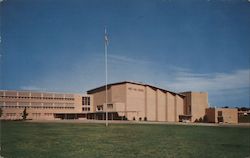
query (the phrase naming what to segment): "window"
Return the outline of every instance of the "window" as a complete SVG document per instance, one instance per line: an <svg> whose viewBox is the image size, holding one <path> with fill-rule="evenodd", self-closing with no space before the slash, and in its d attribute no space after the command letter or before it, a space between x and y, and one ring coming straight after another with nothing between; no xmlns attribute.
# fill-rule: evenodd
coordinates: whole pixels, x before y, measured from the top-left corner
<svg viewBox="0 0 250 158"><path fill-rule="evenodd" d="M218 111L218 117L222 117L222 111Z"/></svg>
<svg viewBox="0 0 250 158"><path fill-rule="evenodd" d="M97 111L103 111L103 105L97 105Z"/></svg>
<svg viewBox="0 0 250 158"><path fill-rule="evenodd" d="M88 98L87 105L90 105L90 97L86 97Z"/></svg>
<svg viewBox="0 0 250 158"><path fill-rule="evenodd" d="M82 97L82 105L85 105L85 97Z"/></svg>
<svg viewBox="0 0 250 158"><path fill-rule="evenodd" d="M9 117L15 117L16 115L16 113L7 113L6 116Z"/></svg>
<svg viewBox="0 0 250 158"><path fill-rule="evenodd" d="M90 105L90 97L82 97L82 105Z"/></svg>
<svg viewBox="0 0 250 158"><path fill-rule="evenodd" d="M82 111L90 111L90 107L84 107L83 106Z"/></svg>
<svg viewBox="0 0 250 158"><path fill-rule="evenodd" d="M113 109L113 104L108 104L107 107L109 109Z"/></svg>
<svg viewBox="0 0 250 158"><path fill-rule="evenodd" d="M54 114L50 113L44 113L45 116L52 116Z"/></svg>
<svg viewBox="0 0 250 158"><path fill-rule="evenodd" d="M41 115L41 113L32 113L32 116L35 117L40 117Z"/></svg>

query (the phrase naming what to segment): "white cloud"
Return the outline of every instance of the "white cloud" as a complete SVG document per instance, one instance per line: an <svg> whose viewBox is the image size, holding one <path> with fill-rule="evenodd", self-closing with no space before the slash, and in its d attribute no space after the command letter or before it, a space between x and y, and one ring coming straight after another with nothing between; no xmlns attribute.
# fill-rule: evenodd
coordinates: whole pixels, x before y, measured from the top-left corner
<svg viewBox="0 0 250 158"><path fill-rule="evenodd" d="M179 91L193 90L194 91L213 91L226 90L244 88L250 87L250 78L249 80L250 73L250 69L242 69L244 70L240 70L234 71L230 73L219 73L201 74L189 72L177 72L173 82L172 80L167 86L172 89Z"/></svg>
<svg viewBox="0 0 250 158"><path fill-rule="evenodd" d="M150 63L150 62L145 60L132 58L125 56L110 54L108 56L108 60L112 61L110 62L115 62L130 63L139 63L143 64Z"/></svg>
<svg viewBox="0 0 250 158"><path fill-rule="evenodd" d="M203 91L208 92L209 96L209 102L211 105L222 106L233 106L231 107L240 106L249 106L250 88L250 69L243 69L225 73L194 73L189 70L174 72L173 71L171 79L167 83L165 82L167 89L172 90L177 92L190 91Z"/></svg>
<svg viewBox="0 0 250 158"><path fill-rule="evenodd" d="M38 91L46 91L44 90L46 89L35 86L21 86L20 88L21 90L25 90Z"/></svg>

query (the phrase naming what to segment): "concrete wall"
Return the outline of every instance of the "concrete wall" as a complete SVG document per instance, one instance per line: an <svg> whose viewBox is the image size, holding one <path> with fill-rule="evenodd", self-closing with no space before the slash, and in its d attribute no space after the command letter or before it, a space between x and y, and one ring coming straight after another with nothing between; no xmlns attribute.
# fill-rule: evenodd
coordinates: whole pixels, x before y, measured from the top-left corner
<svg viewBox="0 0 250 158"><path fill-rule="evenodd" d="M113 111L119 111L119 115L123 116L127 115L123 112L126 111L126 88L127 88L125 84L120 84L122 85L117 85L111 86L111 101L110 101L113 105Z"/></svg>
<svg viewBox="0 0 250 158"><path fill-rule="evenodd" d="M172 122L174 122L176 118L175 102L175 96L172 94L168 92L166 93L167 97L167 121Z"/></svg>
<svg viewBox="0 0 250 158"><path fill-rule="evenodd" d="M191 115L192 114L191 111L191 91L190 93L188 92L184 93L180 93L184 95L185 95L184 102L184 114L187 115Z"/></svg>
<svg viewBox="0 0 250 158"><path fill-rule="evenodd" d="M146 104L147 108L147 116L146 114L147 120L152 121L156 121L156 91L150 87L147 86L146 89L146 94L147 106Z"/></svg>
<svg viewBox="0 0 250 158"><path fill-rule="evenodd" d="M192 121L194 121L204 117L205 113L208 116L209 122L218 122L217 117L218 111L222 111L224 122L234 123L238 123L237 109L208 109L208 94L203 92L188 92L180 93L186 96L183 97L175 93L170 92L148 85L129 83L115 84L108 87L108 104L113 104L113 108L112 111L118 111L121 116L126 116L130 121L135 117L136 120L147 118L150 121L162 121L179 122L179 115L192 115ZM39 92L15 91L0 91L0 105L3 110L3 117L16 119L20 118L25 107L27 107L27 112L29 113L28 118L35 119L54 119L53 113L88 113L81 110L83 109L82 101L82 95L75 94L71 94ZM85 95L89 97L91 105L84 105L84 107L90 107L90 112L96 112L96 105L105 105L105 87L92 90L92 95Z"/></svg>
<svg viewBox="0 0 250 158"><path fill-rule="evenodd" d="M157 121L166 121L166 96L165 92L162 91L158 89L157 92Z"/></svg>
<svg viewBox="0 0 250 158"><path fill-rule="evenodd" d="M125 116L126 115L125 110L126 112L125 107L125 103L121 102L115 102L117 103L113 103L114 107L114 111L117 111L120 117L121 116Z"/></svg>
<svg viewBox="0 0 250 158"><path fill-rule="evenodd" d="M185 100L184 111L186 115L192 115L191 121L194 122L196 120L200 120L198 119L202 118L202 120L205 115L205 109L208 108L208 94L205 92L183 92L185 93L180 93L186 96Z"/></svg>
<svg viewBox="0 0 250 158"><path fill-rule="evenodd" d="M137 120L147 118L148 121L179 121L179 115L183 115L184 99L178 95L173 93L167 92L161 89L147 85L136 84L128 82L129 83L115 84L110 86L109 93L112 96L108 102L114 104L114 110L119 111L119 114L122 114L122 111L125 111L124 114L129 120L133 120L134 117ZM105 100L104 95L105 97L105 90L103 87L98 89L93 90L90 94L92 94L94 99L94 106L98 105L102 105Z"/></svg>
<svg viewBox="0 0 250 158"><path fill-rule="evenodd" d="M233 108L207 108L206 111L206 115L208 119L208 122L214 123L218 123L218 113L222 113L223 121L225 123L238 123L238 110Z"/></svg>
<svg viewBox="0 0 250 158"><path fill-rule="evenodd" d="M215 123L216 122L215 109L216 108L208 108L204 111L207 111L205 113L207 118L207 122L211 123Z"/></svg>
<svg viewBox="0 0 250 158"><path fill-rule="evenodd" d="M126 100L126 88L127 88L126 84L121 84L119 85L115 85L111 86L111 98L112 102L124 102L125 104Z"/></svg>
<svg viewBox="0 0 250 158"><path fill-rule="evenodd" d="M148 85L133 83L129 82L125 82L120 84L113 84L109 86L110 88L108 92L109 96L108 102L115 105L114 110L119 111L127 111L123 113L131 121L134 117L137 121L140 117L142 120L146 117L150 121L162 121L179 122L179 115L191 115L191 121L193 122L205 116L205 110L208 106L208 94L203 92L188 92L180 93L186 96L184 97L175 93L170 92ZM99 88L91 92L94 98L94 106L98 105L102 105L105 101L105 89Z"/></svg>
<svg viewBox="0 0 250 158"><path fill-rule="evenodd" d="M179 120L179 115L183 115L184 113L184 99L178 95L175 96L176 102L176 112L175 121L178 122Z"/></svg>
<svg viewBox="0 0 250 158"><path fill-rule="evenodd" d="M47 120L54 119L54 113L81 113L82 111L82 95L74 94L53 93L41 92L16 91L0 91L0 105L3 111L2 117L0 118L5 119L22 119L22 115L25 108L26 106L26 111L28 114L27 118L30 119L43 119ZM92 105L88 106L92 108ZM92 99L89 95L88 97Z"/></svg>
<svg viewBox="0 0 250 158"><path fill-rule="evenodd" d="M130 83L126 83L126 106L127 116L128 120L133 120L134 116L137 121L139 118L144 119L145 115L145 87L141 85L132 84Z"/></svg>
<svg viewBox="0 0 250 158"><path fill-rule="evenodd" d="M191 107L192 117L192 121L195 121L196 119L200 120L199 119L204 117L205 115L205 109L208 108L208 94L204 92L192 92L191 97Z"/></svg>
<svg viewBox="0 0 250 158"><path fill-rule="evenodd" d="M40 120L51 120L55 119L54 117L54 113L78 113L73 109L40 109L26 108L26 112L28 113L27 118L27 119ZM22 115L24 110L24 108L6 108L8 109L3 109L3 114L2 118L5 119L9 120L9 119L13 120L18 119L22 119Z"/></svg>
<svg viewBox="0 0 250 158"><path fill-rule="evenodd" d="M105 107L106 98L106 94L105 89L101 91L98 91L92 94L93 98L93 109L95 113L97 106L102 105L103 105L103 109L105 110L106 106ZM111 93L111 89L109 87L108 90L108 95L107 99L108 98L107 102L108 104L111 103L112 97Z"/></svg>

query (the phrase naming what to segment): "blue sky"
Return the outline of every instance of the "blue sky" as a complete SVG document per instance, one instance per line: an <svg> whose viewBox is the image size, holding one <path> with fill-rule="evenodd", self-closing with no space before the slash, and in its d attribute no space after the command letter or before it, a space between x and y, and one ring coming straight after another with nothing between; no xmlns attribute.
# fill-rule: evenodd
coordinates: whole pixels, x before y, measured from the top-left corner
<svg viewBox="0 0 250 158"><path fill-rule="evenodd" d="M186 91L207 91L209 95L209 103L214 106L249 106L250 82L250 64L250 2L246 0L211 0L207 1L203 0L74 0L2 0L1 6L1 89L36 90L67 92L83 92L101 85L105 84L104 39L104 25L108 30L109 37L108 60L109 82L117 82L126 80L147 83L177 92Z"/></svg>

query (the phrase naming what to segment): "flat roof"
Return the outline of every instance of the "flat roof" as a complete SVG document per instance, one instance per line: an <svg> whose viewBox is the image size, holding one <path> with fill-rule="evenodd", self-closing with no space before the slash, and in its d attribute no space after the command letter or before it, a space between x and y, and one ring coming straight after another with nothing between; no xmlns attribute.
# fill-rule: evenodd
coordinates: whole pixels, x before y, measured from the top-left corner
<svg viewBox="0 0 250 158"><path fill-rule="evenodd" d="M50 94L54 94L69 95L75 95L86 96L89 94L83 93L78 93L64 92L51 92L53 91L49 92L51 91L46 91L32 90L6 90L0 89L0 92L16 92L14 93L19 92L34 93L43 93L44 94L45 93Z"/></svg>
<svg viewBox="0 0 250 158"><path fill-rule="evenodd" d="M152 88L154 89L158 89L164 92L168 92L174 95L178 95L182 97L184 97L186 96L175 92L174 92L164 89L151 85L147 84L141 83L130 81L121 81L123 82L118 82L109 84L107 85L108 87L109 88L114 85L126 84L127 83L139 85L143 86L147 86ZM87 91L87 94L91 94L97 91L99 91L105 89L106 85L102 86L101 86Z"/></svg>

